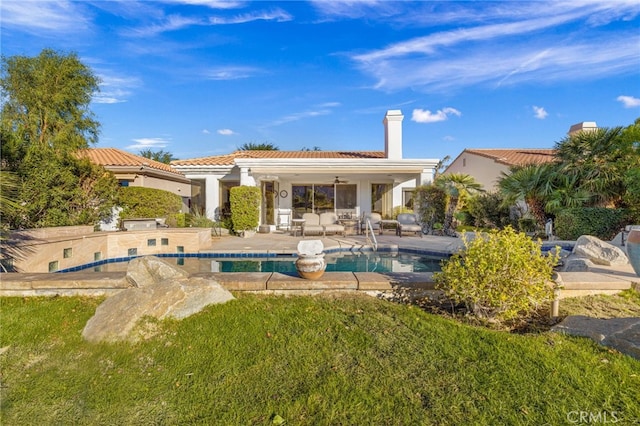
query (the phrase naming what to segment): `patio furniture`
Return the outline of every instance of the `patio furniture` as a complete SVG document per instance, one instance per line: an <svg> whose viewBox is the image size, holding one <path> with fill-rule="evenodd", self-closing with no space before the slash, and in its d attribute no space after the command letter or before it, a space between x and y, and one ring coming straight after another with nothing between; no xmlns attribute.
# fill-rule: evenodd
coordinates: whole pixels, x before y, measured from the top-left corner
<svg viewBox="0 0 640 426"><path fill-rule="evenodd" d="M406 213L402 213L397 216L397 224L396 235L402 237L402 232L414 232L419 234L422 239L422 230L422 226L418 222L417 218L415 214Z"/></svg>
<svg viewBox="0 0 640 426"><path fill-rule="evenodd" d="M339 218L338 221L340 224L344 226L345 230L345 235L356 235L359 233L360 227L360 222L358 219L350 218Z"/></svg>
<svg viewBox="0 0 640 426"><path fill-rule="evenodd" d="M379 213L366 213L363 217L360 227L362 234L366 231L367 224L367 220L369 220L371 224L373 230L381 231L381 226L382 218Z"/></svg>
<svg viewBox="0 0 640 426"><path fill-rule="evenodd" d="M387 220L381 220L380 223L380 235L382 235L386 226L387 229L391 228L394 229L396 234L397 234L398 226L398 221L389 219Z"/></svg>
<svg viewBox="0 0 640 426"><path fill-rule="evenodd" d="M332 212L326 212L320 214L320 225L323 226L323 236L326 236L327 233L341 234L345 237L345 228L342 224L338 223L338 218L336 214Z"/></svg>
<svg viewBox="0 0 640 426"><path fill-rule="evenodd" d="M277 217L278 217L277 224L277 229L282 230L289 230L291 226L291 222L292 210L290 209L284 209L280 208L282 209L278 209L278 212Z"/></svg>
<svg viewBox="0 0 640 426"><path fill-rule="evenodd" d="M304 213L302 216L304 223L302 227L302 235L303 237L309 234L324 234L324 227L320 223L320 215L313 213Z"/></svg>
<svg viewBox="0 0 640 426"><path fill-rule="evenodd" d="M305 224L305 219L292 219L291 223L291 232L294 237L297 236L297 233L299 230L301 234L304 235L304 232L303 232Z"/></svg>

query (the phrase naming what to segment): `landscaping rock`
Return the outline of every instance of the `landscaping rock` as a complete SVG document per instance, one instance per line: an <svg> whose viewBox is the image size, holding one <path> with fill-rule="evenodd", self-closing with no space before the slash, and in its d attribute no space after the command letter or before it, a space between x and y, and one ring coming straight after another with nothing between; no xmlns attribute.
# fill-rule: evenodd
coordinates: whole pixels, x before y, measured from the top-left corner
<svg viewBox="0 0 640 426"><path fill-rule="evenodd" d="M609 243L603 241L595 237L586 235L578 238L573 249L573 254L578 256L587 258L596 264L609 266L616 265L625 265L629 263L628 258L623 250Z"/></svg>
<svg viewBox="0 0 640 426"><path fill-rule="evenodd" d="M551 331L559 332L575 336L588 337L598 343L615 349L622 353L629 355L640 360L640 318L624 318L600 319L578 315L576 316L569 316L560 323L552 327Z"/></svg>
<svg viewBox="0 0 640 426"><path fill-rule="evenodd" d="M565 272L587 272L596 265L587 258L568 258L566 262L564 269Z"/></svg>
<svg viewBox="0 0 640 426"><path fill-rule="evenodd" d="M82 333L85 340L92 342L112 342L124 340L137 340L144 336L133 333L141 318L148 316L161 320L168 317L182 319L200 311L206 306L219 303L224 303L234 298L232 294L215 281L201 277L190 277L181 270L157 258L144 260L130 265L136 283L141 286L123 290L107 299L97 308L93 317L89 319Z"/></svg>
<svg viewBox="0 0 640 426"><path fill-rule="evenodd" d="M175 267L167 262L155 256L143 256L131 260L128 265L127 269L126 280L134 287L142 288L160 282L171 279L179 279L188 277L189 275L186 271Z"/></svg>

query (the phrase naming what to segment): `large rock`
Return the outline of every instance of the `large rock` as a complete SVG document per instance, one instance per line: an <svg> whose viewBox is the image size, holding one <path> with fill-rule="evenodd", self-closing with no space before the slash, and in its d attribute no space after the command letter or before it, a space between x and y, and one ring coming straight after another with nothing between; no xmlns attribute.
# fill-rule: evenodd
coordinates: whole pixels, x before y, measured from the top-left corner
<svg viewBox="0 0 640 426"><path fill-rule="evenodd" d="M130 260L127 270L126 279L132 286L141 288L150 285L167 280L174 279L181 279L190 276L185 270L177 268L165 261L155 256L144 256Z"/></svg>
<svg viewBox="0 0 640 426"><path fill-rule="evenodd" d="M618 265L625 265L629 262L627 257L623 250L609 243L603 241L595 237L586 235L578 238L573 249L573 253L578 257L582 257L587 258L596 264L609 266Z"/></svg>
<svg viewBox="0 0 640 426"><path fill-rule="evenodd" d="M223 303L234 298L232 294L215 281L200 277L190 277L183 271L157 258L137 258L129 264L127 275L128 280L138 286L123 290L107 299L97 308L93 317L89 319L81 335L89 342L112 342L124 340L134 341L144 337L140 334L133 333L141 318L148 316L159 319L170 317L180 319L201 311L205 306L218 303Z"/></svg>
<svg viewBox="0 0 640 426"><path fill-rule="evenodd" d="M589 272L591 268L592 268L596 265L588 259L578 257L580 258L569 258L566 262L564 269L565 272Z"/></svg>
<svg viewBox="0 0 640 426"><path fill-rule="evenodd" d="M600 319L578 315L576 316L569 316L560 323L552 327L552 331L559 332L571 335L591 338L593 340L598 343L615 349L622 353L629 355L640 360L640 318L624 318Z"/></svg>

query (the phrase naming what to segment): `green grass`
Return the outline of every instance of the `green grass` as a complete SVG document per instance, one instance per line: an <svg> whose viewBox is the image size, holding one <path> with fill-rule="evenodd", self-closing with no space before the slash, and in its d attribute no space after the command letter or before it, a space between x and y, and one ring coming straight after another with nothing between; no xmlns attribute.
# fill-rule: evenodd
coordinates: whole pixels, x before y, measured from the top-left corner
<svg viewBox="0 0 640 426"><path fill-rule="evenodd" d="M357 295L340 298L240 295L236 301L214 306L181 321L148 322L147 328L156 332L154 337L140 343L90 344L83 341L81 331L101 300L88 298L3 298L1 302L0 369L1 423L8 425L63 425L234 424L343 425L395 424L400 425L569 424L570 412L614 413L620 424L640 422L640 362L584 339L548 333L522 335L474 327L424 312L418 308Z"/></svg>

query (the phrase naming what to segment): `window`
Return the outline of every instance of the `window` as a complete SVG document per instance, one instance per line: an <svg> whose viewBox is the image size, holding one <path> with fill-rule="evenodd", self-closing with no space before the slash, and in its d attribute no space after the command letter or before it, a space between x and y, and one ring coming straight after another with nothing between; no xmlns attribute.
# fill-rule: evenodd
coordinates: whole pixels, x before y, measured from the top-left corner
<svg viewBox="0 0 640 426"><path fill-rule="evenodd" d="M309 184L311 185L293 185L292 190L294 217L299 218L305 213L311 212L320 213L329 211L333 212L335 208L335 193L336 189L335 185Z"/></svg>
<svg viewBox="0 0 640 426"><path fill-rule="evenodd" d="M403 206L409 209L413 210L413 198L415 190L414 188L408 189L410 188L404 188L402 193L403 199Z"/></svg>
<svg viewBox="0 0 640 426"><path fill-rule="evenodd" d="M371 187L371 211L380 213L384 217L390 217L392 214L392 210L390 192L391 185L387 184L372 184Z"/></svg>

